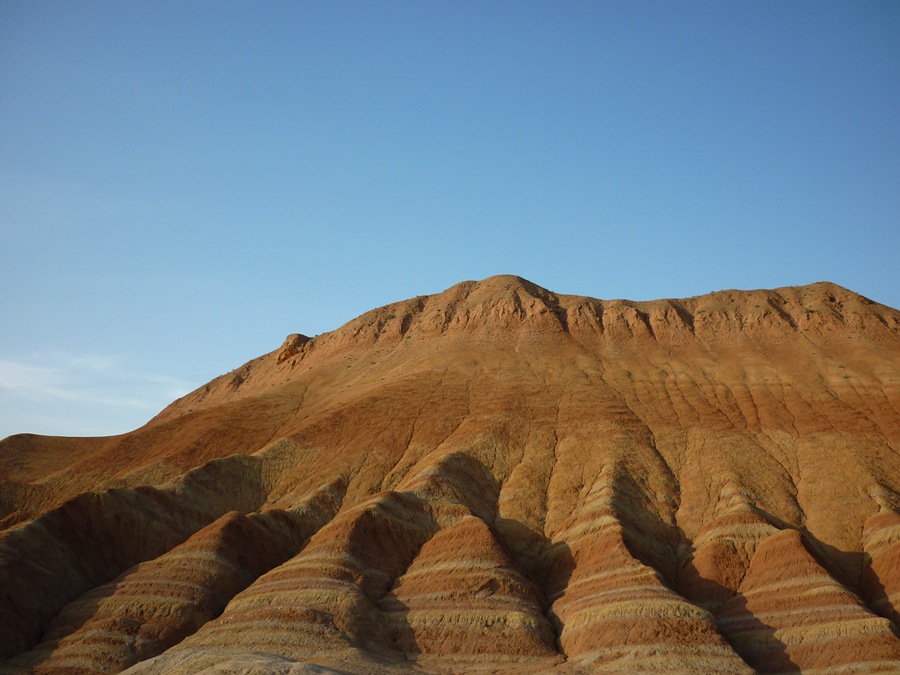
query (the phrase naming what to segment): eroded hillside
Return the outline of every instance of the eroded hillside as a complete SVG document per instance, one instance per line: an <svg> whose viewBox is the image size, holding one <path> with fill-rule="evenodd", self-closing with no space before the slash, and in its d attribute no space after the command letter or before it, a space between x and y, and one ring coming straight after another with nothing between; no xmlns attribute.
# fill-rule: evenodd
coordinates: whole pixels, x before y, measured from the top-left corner
<svg viewBox="0 0 900 675"><path fill-rule="evenodd" d="M558 295L516 277L494 277L373 310L331 333L313 338L293 334L278 348L179 400L133 434L97 440L14 436L0 443L0 658L7 673L170 672L312 672L310 663L340 672L776 672L851 667L860 672L900 671L900 313L830 283L641 303Z"/></svg>

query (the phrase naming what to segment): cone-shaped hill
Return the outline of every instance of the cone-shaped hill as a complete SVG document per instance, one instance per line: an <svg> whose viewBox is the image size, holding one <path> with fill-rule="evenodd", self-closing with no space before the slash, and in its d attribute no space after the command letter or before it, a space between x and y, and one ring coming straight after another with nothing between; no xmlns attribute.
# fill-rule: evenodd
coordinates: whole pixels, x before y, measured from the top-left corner
<svg viewBox="0 0 900 675"><path fill-rule="evenodd" d="M687 299L638 302L558 295L515 276L498 276L376 309L321 337L289 336L283 345L173 403L143 428L117 437L72 439L19 435L0 442L0 673L363 672L367 673L820 672L900 672L900 313L831 283L757 291L724 291Z"/></svg>

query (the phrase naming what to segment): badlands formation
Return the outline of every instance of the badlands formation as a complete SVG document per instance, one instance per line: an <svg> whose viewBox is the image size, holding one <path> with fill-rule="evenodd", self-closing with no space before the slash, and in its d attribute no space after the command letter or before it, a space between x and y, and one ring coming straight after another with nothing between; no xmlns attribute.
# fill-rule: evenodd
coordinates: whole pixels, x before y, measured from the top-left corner
<svg viewBox="0 0 900 675"><path fill-rule="evenodd" d="M516 277L500 276L382 307L320 337L290 336L284 345L175 402L140 430L117 437L69 439L18 435L0 442L0 673L289 673L900 672L900 313L833 284L745 292L725 291L688 299L630 303L556 294Z"/></svg>

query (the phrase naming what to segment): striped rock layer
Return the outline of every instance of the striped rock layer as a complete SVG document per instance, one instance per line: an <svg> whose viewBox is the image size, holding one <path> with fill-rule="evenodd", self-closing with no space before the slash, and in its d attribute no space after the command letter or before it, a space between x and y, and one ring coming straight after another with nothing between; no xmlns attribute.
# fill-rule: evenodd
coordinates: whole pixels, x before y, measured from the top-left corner
<svg viewBox="0 0 900 675"><path fill-rule="evenodd" d="M648 302L610 301L555 294L516 277L495 277L376 309L323 336L290 335L282 346L175 402L141 429L115 438L73 439L13 436L0 443L0 673L291 673L898 672L900 664L900 313L832 284Z"/></svg>

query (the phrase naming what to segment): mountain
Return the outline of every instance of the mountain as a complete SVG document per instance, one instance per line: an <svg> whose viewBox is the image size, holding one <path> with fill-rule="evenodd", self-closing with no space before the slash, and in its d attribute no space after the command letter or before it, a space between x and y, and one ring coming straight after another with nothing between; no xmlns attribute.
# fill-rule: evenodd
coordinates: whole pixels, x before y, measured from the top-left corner
<svg viewBox="0 0 900 675"><path fill-rule="evenodd" d="M829 282L774 290L724 291L687 299L634 302L555 294L518 277L499 276L381 307L321 336L289 335L282 346L174 402L143 428L118 437L69 439L19 435L0 443L0 673L23 673L364 672L368 673L817 672L900 672L900 313Z"/></svg>

